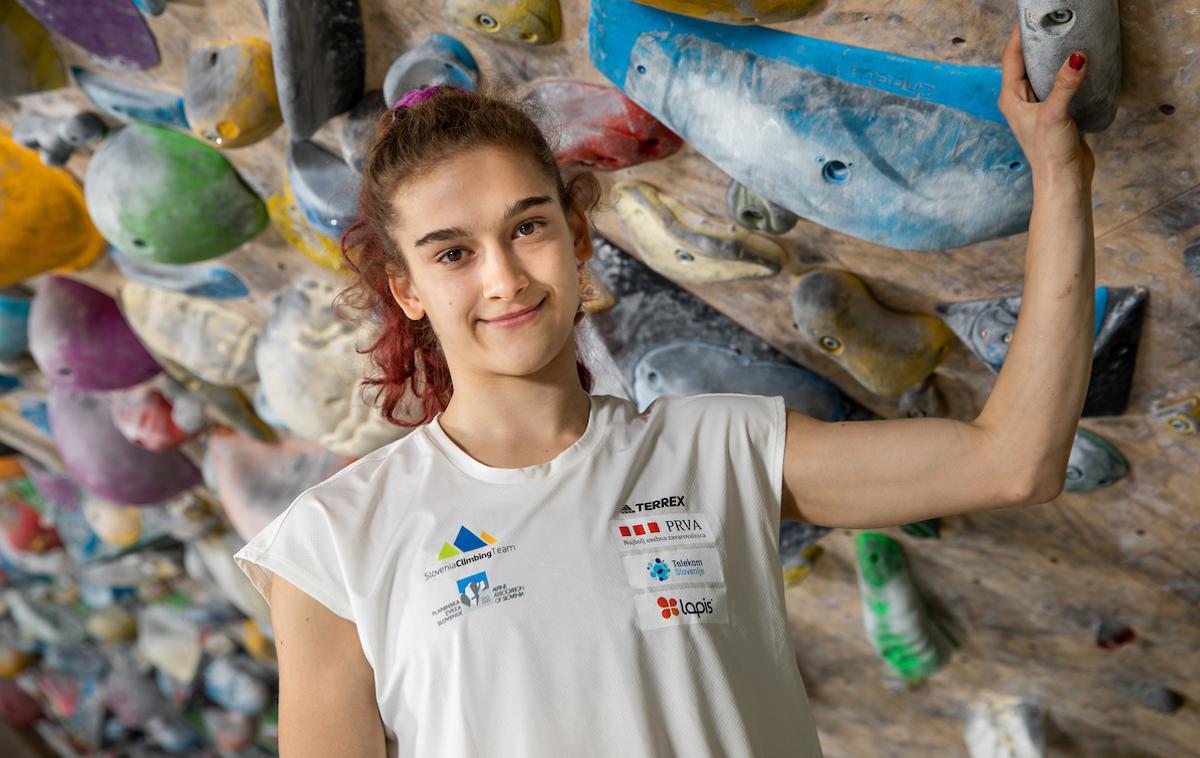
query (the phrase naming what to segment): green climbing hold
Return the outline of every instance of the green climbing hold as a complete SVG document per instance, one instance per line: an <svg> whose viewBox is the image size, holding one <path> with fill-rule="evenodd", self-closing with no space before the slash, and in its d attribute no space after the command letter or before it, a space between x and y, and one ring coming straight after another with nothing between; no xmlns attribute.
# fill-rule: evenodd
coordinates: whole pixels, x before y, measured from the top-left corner
<svg viewBox="0 0 1200 758"><path fill-rule="evenodd" d="M269 216L263 203L216 148L176 131L145 124L130 124L105 141L91 159L85 179L85 193L89 214L105 238L121 252L139 259L163 263L184 264L205 260L224 254L256 236L265 228Z"/></svg>

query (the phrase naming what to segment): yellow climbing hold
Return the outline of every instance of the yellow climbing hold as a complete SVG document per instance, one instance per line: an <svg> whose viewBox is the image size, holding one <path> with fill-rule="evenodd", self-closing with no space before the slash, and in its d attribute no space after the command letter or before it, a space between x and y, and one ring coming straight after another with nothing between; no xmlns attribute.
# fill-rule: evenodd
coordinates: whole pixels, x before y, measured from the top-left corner
<svg viewBox="0 0 1200 758"><path fill-rule="evenodd" d="M668 278L685 282L715 282L765 277L777 274L788 255L783 247L773 240L731 223L707 216L684 206L649 183L634 180L619 182L612 187L615 210L645 263Z"/></svg>
<svg viewBox="0 0 1200 758"><path fill-rule="evenodd" d="M641 4L675 13L727 24L765 24L786 22L806 15L818 4L819 0L634 0Z"/></svg>
<svg viewBox="0 0 1200 758"><path fill-rule="evenodd" d="M483 34L492 35L514 42L536 45L544 45L558 41L561 35L562 15L559 0L444 0L443 9L444 16L457 25Z"/></svg>
<svg viewBox="0 0 1200 758"><path fill-rule="evenodd" d="M923 382L947 354L955 337L942 321L934 316L899 312L882 305L871 295L864 282L852 273L833 269L815 269L802 276L790 296L794 324L800 333L845 369L866 388L879 395L894 397Z"/></svg>
<svg viewBox="0 0 1200 758"><path fill-rule="evenodd" d="M270 44L258 38L240 38L198 45L188 56L185 110L191 129L199 136L223 148L235 148L252 144L270 135L283 122L276 89Z"/></svg>
<svg viewBox="0 0 1200 758"><path fill-rule="evenodd" d="M0 287L7 287L27 278L53 270L75 270L91 264L105 249L105 242L88 215L80 186L69 173L62 169L44 166L36 152L18 145L7 128L0 127L0 230Z"/></svg>
<svg viewBox="0 0 1200 758"><path fill-rule="evenodd" d="M323 235L308 221L295 198L290 179L285 173L282 192L271 195L267 202L268 213L274 226L288 243L318 264L326 268L343 274L347 273L340 251L339 243Z"/></svg>

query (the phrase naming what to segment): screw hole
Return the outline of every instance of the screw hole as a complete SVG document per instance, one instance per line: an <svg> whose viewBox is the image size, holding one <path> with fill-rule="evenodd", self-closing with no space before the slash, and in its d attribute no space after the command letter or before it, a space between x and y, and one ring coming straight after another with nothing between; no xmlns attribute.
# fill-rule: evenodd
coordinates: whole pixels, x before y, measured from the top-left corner
<svg viewBox="0 0 1200 758"><path fill-rule="evenodd" d="M1019 161L1015 161L1009 164L1010 170L1020 170L1022 167L1022 163Z"/></svg>
<svg viewBox="0 0 1200 758"><path fill-rule="evenodd" d="M479 14L476 18L476 23L482 28L489 31L495 31L499 26L499 22L493 17L487 14Z"/></svg>
<svg viewBox="0 0 1200 758"><path fill-rule="evenodd" d="M214 66L218 63L219 57L217 51L213 51L209 53L208 62L210 66Z"/></svg>
<svg viewBox="0 0 1200 758"><path fill-rule="evenodd" d="M954 46L958 46L960 47L966 44L966 40L960 37L954 37L951 41Z"/></svg>
<svg viewBox="0 0 1200 758"><path fill-rule="evenodd" d="M675 252L677 258L685 262L690 262L694 260L694 257L689 253L681 249L677 249Z"/></svg>
<svg viewBox="0 0 1200 758"><path fill-rule="evenodd" d="M1160 112L1166 115L1173 115L1176 109L1173 105L1169 104L1163 104L1159 106Z"/></svg>
<svg viewBox="0 0 1200 758"><path fill-rule="evenodd" d="M826 163L822 169L822 176L828 182L841 184L846 182L850 179L849 168L844 162L836 160L831 160Z"/></svg>
<svg viewBox="0 0 1200 758"><path fill-rule="evenodd" d="M639 63L635 68L638 74L644 74L648 71L645 66Z"/></svg>

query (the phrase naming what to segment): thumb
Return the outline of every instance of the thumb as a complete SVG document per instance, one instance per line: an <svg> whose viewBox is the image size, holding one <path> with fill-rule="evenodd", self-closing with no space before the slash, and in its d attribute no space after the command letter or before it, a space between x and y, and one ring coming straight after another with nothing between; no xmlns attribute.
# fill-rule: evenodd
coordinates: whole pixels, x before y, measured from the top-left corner
<svg viewBox="0 0 1200 758"><path fill-rule="evenodd" d="M1068 119L1068 106L1075 95L1081 88L1088 69L1086 56L1078 51L1071 54L1058 70L1051 92L1044 102L1045 109L1053 119L1064 121Z"/></svg>

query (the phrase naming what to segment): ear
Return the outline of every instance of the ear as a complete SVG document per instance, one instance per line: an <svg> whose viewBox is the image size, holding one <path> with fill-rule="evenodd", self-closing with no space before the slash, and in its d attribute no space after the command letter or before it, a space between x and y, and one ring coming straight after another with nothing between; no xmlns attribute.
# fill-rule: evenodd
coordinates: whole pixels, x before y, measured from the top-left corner
<svg viewBox="0 0 1200 758"><path fill-rule="evenodd" d="M574 241L574 251L577 263L577 268L582 267L592 256L594 252L590 232L590 226L585 213L577 208L572 208L567 215L567 219Z"/></svg>
<svg viewBox="0 0 1200 758"><path fill-rule="evenodd" d="M419 297L412 286L411 280L407 274L389 273L388 278L390 291L394 299L410 320L417 321L424 317L425 313L423 306Z"/></svg>

